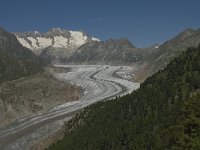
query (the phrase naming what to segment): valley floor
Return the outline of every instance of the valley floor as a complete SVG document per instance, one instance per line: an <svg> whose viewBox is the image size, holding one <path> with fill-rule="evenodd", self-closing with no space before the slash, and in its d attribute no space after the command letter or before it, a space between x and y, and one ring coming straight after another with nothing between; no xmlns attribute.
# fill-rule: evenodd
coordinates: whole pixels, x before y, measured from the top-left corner
<svg viewBox="0 0 200 150"><path fill-rule="evenodd" d="M121 96L131 92L139 87L139 83L131 81L130 79L133 72L134 68L126 66L115 66L81 65L58 65L55 67L71 68L71 72L65 73L59 73L54 76L60 80L65 81L78 86L84 89L83 95L79 101L71 102L66 103L58 106L44 113L37 115L28 117L20 120L1 130L0 131L0 149L19 149L21 150L26 149L31 149L32 146L40 140L44 139L51 133L57 130L62 128L64 121L67 121L73 117L77 111L79 111L85 107L101 100L111 99L117 96L121 95Z"/></svg>

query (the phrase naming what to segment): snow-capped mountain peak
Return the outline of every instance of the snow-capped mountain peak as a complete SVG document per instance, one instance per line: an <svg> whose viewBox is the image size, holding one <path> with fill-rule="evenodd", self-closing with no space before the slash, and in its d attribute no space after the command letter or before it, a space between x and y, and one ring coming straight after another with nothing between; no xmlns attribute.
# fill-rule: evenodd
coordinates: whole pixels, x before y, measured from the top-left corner
<svg viewBox="0 0 200 150"><path fill-rule="evenodd" d="M89 41L100 41L99 39L92 37L91 37L84 33L80 31L72 31L59 28L53 28L48 31L49 32L43 33L41 33L37 31L21 33L15 33L16 36L18 40L23 46L28 48L32 50L35 54L39 55L43 50L49 47L51 47L55 49L61 49L67 51L65 52L70 51L70 52L75 50L82 45Z"/></svg>
<svg viewBox="0 0 200 150"><path fill-rule="evenodd" d="M35 34L41 34L37 31L34 31Z"/></svg>

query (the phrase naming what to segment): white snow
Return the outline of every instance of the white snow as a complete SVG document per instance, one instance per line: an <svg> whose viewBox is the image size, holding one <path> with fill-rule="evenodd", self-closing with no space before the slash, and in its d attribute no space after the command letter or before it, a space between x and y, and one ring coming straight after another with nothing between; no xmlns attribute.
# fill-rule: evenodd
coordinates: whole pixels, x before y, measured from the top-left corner
<svg viewBox="0 0 200 150"><path fill-rule="evenodd" d="M69 43L73 45L81 46L82 45L86 42L87 38L87 36L85 35L82 34L84 33L77 31L70 31L71 37L69 40Z"/></svg>
<svg viewBox="0 0 200 150"><path fill-rule="evenodd" d="M18 41L25 47L31 49L31 46L30 45L25 39L17 37Z"/></svg>
<svg viewBox="0 0 200 150"><path fill-rule="evenodd" d="M66 37L61 35L57 36L59 35L50 38L44 36L37 31L34 31L35 34L37 34L33 37L30 36L25 38L20 38L16 35L17 38L20 43L25 47L30 49L36 54L40 54L43 50L44 49L50 46L52 46L59 49L59 48L66 49L66 50L68 53L70 49L71 51L71 52L87 42L88 38L88 36L84 35L82 32L78 31L69 31L71 35L70 39ZM54 32L58 32L62 33L62 30L59 28L52 29ZM100 40L94 37L91 37L91 40L96 41L100 41Z"/></svg>
<svg viewBox="0 0 200 150"><path fill-rule="evenodd" d="M94 37L92 37L91 40L94 41L100 41L100 40Z"/></svg>
<svg viewBox="0 0 200 150"><path fill-rule="evenodd" d="M0 139L4 139L16 133L22 133L28 128L34 127L34 126L42 123L43 125L48 124L48 121L53 119L57 120L58 116L64 119L64 117L70 117L74 115L70 114L96 102L102 100L106 98L112 99L117 95L123 95L131 92L139 87L139 83L134 82L123 79L117 78L112 76L114 72L119 71L122 69L127 69L119 66L111 66L89 65L85 66L81 65L56 65L60 67L72 68L72 72L63 73L59 73L55 75L58 79L63 81L67 81L73 84L75 84L83 88L87 92L83 95L79 101L66 103L56 107L46 112L20 120L15 125L0 131ZM25 141L30 143L30 140ZM123 86L125 88L123 91ZM130 71L126 71L127 73Z"/></svg>
<svg viewBox="0 0 200 150"><path fill-rule="evenodd" d="M37 44L37 40L32 37L27 37L27 38L31 43L33 49L38 49L39 48Z"/></svg>
<svg viewBox="0 0 200 150"><path fill-rule="evenodd" d="M35 34L39 34L39 32L38 31L34 31Z"/></svg>
<svg viewBox="0 0 200 150"><path fill-rule="evenodd" d="M51 45L52 45L52 41L53 41L51 38L47 38L37 37L37 40L39 44L40 48L45 48Z"/></svg>
<svg viewBox="0 0 200 150"><path fill-rule="evenodd" d="M32 37L27 37L28 40L23 39L25 38L20 38L17 36L18 41L25 47L32 50L34 53L39 54L41 51L43 49L51 45L52 45L52 41L54 41L50 38L46 38L38 37L36 39ZM31 43L31 44L28 42L29 40ZM35 32L37 32L36 30Z"/></svg>
<svg viewBox="0 0 200 150"><path fill-rule="evenodd" d="M84 101L88 101L92 102L100 100L110 96L115 95L115 93L119 93L123 90L115 83L119 83L121 85L125 86L127 89L126 93L125 91L120 95L123 95L131 92L139 87L139 83L134 82L130 80L132 77L132 73L134 69L135 71L135 67L127 66L122 66L92 65L54 65L57 67L63 67L72 68L72 72L56 74L55 77L61 80L66 81L72 84L74 84L85 89L84 94L80 101L82 102ZM117 78L112 76L112 75L115 71L121 78ZM91 79L91 75L94 75L95 80Z"/></svg>
<svg viewBox="0 0 200 150"><path fill-rule="evenodd" d="M132 80L134 75L134 73L136 69L136 67L126 66L122 66L120 70L116 72L117 75L123 79Z"/></svg>
<svg viewBox="0 0 200 150"><path fill-rule="evenodd" d="M62 36L55 36L54 39L54 45L53 46L57 48L69 47L68 46L68 39Z"/></svg>

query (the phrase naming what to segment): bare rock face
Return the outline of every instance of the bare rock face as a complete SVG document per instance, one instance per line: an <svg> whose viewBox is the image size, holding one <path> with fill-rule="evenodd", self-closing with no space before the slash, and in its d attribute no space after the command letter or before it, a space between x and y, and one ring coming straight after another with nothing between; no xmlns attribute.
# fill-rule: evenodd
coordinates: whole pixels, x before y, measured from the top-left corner
<svg viewBox="0 0 200 150"><path fill-rule="evenodd" d="M68 63L81 64L79 63L86 64L101 64L120 65L130 65L134 63L138 62L143 59L144 52L137 48L130 42L125 38L121 38L121 39L114 40L112 39L107 41L101 42L103 41L91 41L85 44L78 48L78 50L73 53L69 58L62 59L61 63Z"/></svg>
<svg viewBox="0 0 200 150"><path fill-rule="evenodd" d="M24 76L30 76L43 71L42 67L46 65L47 63L41 59L28 49L22 46L14 35L8 32L2 28L0 26L0 83L11 80L17 79Z"/></svg>
<svg viewBox="0 0 200 150"><path fill-rule="evenodd" d="M59 62L60 58L67 57L71 54L81 46L89 41L99 41L99 40L93 37L92 37L81 31L73 31L57 28L53 28L48 31L49 32L44 33L40 33L36 31L32 32L19 33L15 33L16 36L19 42L25 47L29 49L35 53L36 55L40 55L45 58L51 61L52 62Z"/></svg>
<svg viewBox="0 0 200 150"><path fill-rule="evenodd" d="M137 72L139 78L137 80L143 81L149 76L162 69L174 58L191 46L197 46L200 42L200 29L195 30L190 28L183 31L173 38L167 41L162 44L156 44L150 47L144 48L137 48L125 38L114 40L113 39L106 41L99 41L98 39L91 37L84 33L79 31L75 31L65 30L58 28L54 28L46 33L33 32L21 33L15 33L18 39L23 46L28 48L45 60L50 61L53 63L70 64L93 64L120 65L132 65L139 64L142 71Z"/></svg>
<svg viewBox="0 0 200 150"><path fill-rule="evenodd" d="M51 75L47 73L41 73L31 77L23 78L16 80L8 82L6 82L0 85L0 123L1 121L0 127L1 127L5 126L18 119L35 114L43 112L62 103L78 100L80 95L79 94L79 88L76 87L66 83L59 81Z"/></svg>

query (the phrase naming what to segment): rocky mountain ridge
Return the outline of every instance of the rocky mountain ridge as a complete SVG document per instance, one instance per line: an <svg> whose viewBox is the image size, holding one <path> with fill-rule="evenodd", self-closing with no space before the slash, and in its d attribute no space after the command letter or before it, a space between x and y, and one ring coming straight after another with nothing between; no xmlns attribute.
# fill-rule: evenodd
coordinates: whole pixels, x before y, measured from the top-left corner
<svg viewBox="0 0 200 150"><path fill-rule="evenodd" d="M11 80L19 78L23 76L26 76L33 75L44 70L41 68L47 64L44 60L43 60L37 56L32 52L28 49L22 46L18 41L16 37L12 34L8 32L2 28L0 28L0 83L2 82Z"/></svg>
<svg viewBox="0 0 200 150"><path fill-rule="evenodd" d="M132 63L137 62L143 57L142 51L134 46L128 39L124 38L123 38L115 40L111 39L107 41L91 41L79 47L69 58L65 58L61 60L61 63L66 63L81 64L79 63L88 64L102 64L119 65L123 65L127 64L131 65Z"/></svg>
<svg viewBox="0 0 200 150"><path fill-rule="evenodd" d="M76 49L82 45L89 41L99 41L99 39L92 37L83 32L79 31L74 31L63 29L57 28L53 28L48 31L49 32L43 33L41 33L37 31L21 33L17 32L18 33L14 33L21 44L25 47L31 49L34 53L38 55L45 49L49 47L53 48L56 52L56 49L63 50L67 51L65 52L70 52Z"/></svg>
<svg viewBox="0 0 200 150"><path fill-rule="evenodd" d="M189 28L178 34L178 35L159 46L158 51L152 55L151 53L150 57L152 58L152 61L150 62L153 67L152 66L152 70L151 75L160 69L163 69L171 60L179 55L189 47L198 46L198 45L200 42L200 29L196 29L196 30Z"/></svg>
<svg viewBox="0 0 200 150"><path fill-rule="evenodd" d="M39 40L41 40L42 37L53 38L55 43L53 45L49 46L40 47L35 49L31 46L31 50L40 55L44 59L50 61L54 64L91 64L124 65L132 65L139 64L138 72L136 72L136 76L144 76L144 80L147 76L151 75L159 70L164 68L173 58L177 56L183 51L187 48L191 46L197 46L200 41L200 29L193 29L189 28L180 33L176 36L174 38L170 39L162 44L155 44L150 47L144 48L137 48L130 42L125 38L118 39L114 40L112 39L105 41L100 41L87 35L82 32L79 32L82 41L78 39L79 43L75 40L73 41L71 46L68 45L70 40L74 39L76 38L70 38L71 32L67 30L63 30L59 28L54 28L46 33L42 34L38 32L22 33L16 33L16 35L23 45L26 46L22 41L22 39L26 39L26 41L30 43L34 43L32 38ZM43 43L38 43L34 45L46 45ZM66 41L60 38L65 36Z"/></svg>

